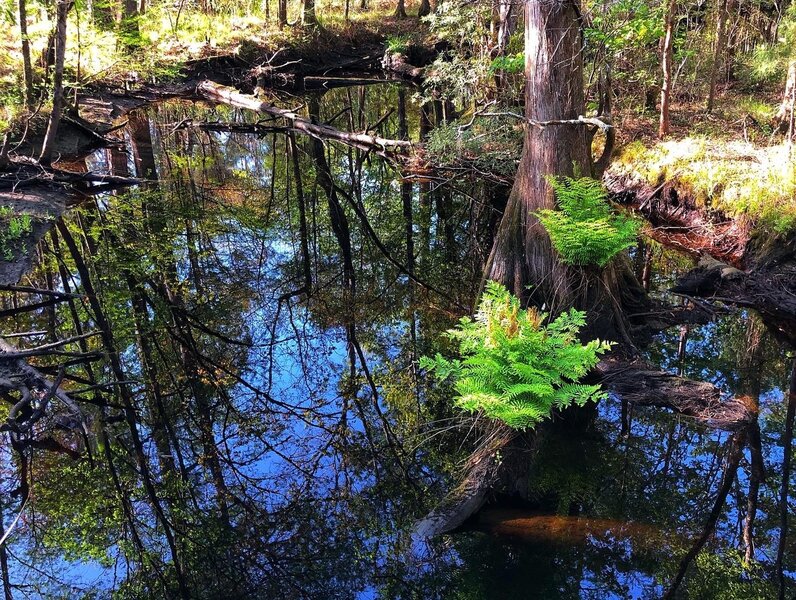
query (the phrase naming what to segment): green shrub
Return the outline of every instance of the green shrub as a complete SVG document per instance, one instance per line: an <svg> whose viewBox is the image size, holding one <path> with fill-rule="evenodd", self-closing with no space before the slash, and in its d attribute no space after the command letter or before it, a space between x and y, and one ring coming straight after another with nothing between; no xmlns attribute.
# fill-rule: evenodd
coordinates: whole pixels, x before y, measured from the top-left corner
<svg viewBox="0 0 796 600"><path fill-rule="evenodd" d="M640 224L638 220L628 216L614 213L608 203L606 193L599 181L588 178L552 177L548 181L553 186L560 210L542 210L535 213L548 233L555 249L564 263L579 266L593 265L604 266L615 256L623 250L635 244Z"/></svg>
<svg viewBox="0 0 796 600"><path fill-rule="evenodd" d="M422 357L420 366L433 372L441 381L450 378L457 393L454 404L467 411L484 413L487 417L499 420L514 428L522 429L534 426L554 411L575 404L580 405L606 397L600 386L577 383L599 360L598 356L610 348L610 343L594 340L582 345L577 338L579 330L585 323L585 314L573 309L544 326L547 314L538 312L535 308L521 309L519 299L509 293L506 288L495 282L489 282L474 319L466 317L448 335L459 342L461 359L446 359L438 353L434 358Z"/></svg>

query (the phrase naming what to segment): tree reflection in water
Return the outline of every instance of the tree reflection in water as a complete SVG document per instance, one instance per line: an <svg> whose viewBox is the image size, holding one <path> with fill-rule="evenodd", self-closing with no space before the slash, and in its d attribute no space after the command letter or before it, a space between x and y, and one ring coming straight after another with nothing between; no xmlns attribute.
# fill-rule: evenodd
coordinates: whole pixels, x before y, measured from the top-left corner
<svg viewBox="0 0 796 600"><path fill-rule="evenodd" d="M247 122L246 114L184 102L168 102L131 115L122 148L100 152L91 159L116 174L143 176L152 182L134 189L92 197L67 214L40 242L34 267L21 283L56 295L57 303L4 315L3 332L40 332L16 339L24 349L75 337L74 341L28 360L45 376L62 378L84 419L56 400L30 432L9 432L2 453L3 524L23 513L0 556L6 590L31 596L79 596L229 598L464 597L655 597L664 593L683 563L688 597L771 597L780 522L777 506L784 411L779 390L788 375L782 352L752 315L734 314L691 332L679 356L677 332L659 336L649 351L654 360L719 382L759 405L760 417L751 430L734 436L708 431L654 409L623 412L613 399L572 424L563 421L539 428L520 491L524 502L510 512L489 510L459 533L425 544L406 535L451 484L476 435L469 422L452 413L444 389L431 388L416 370L416 357L448 349L441 335L474 301L495 212L507 191L487 182L401 179L391 165L362 152L280 132L261 135L185 128L190 119ZM332 90L306 101L315 118L362 130L376 123L385 137L416 136L430 121L393 85ZM41 302L41 294L11 290L2 294L3 309ZM659 256L655 263L665 275L668 258Z"/></svg>

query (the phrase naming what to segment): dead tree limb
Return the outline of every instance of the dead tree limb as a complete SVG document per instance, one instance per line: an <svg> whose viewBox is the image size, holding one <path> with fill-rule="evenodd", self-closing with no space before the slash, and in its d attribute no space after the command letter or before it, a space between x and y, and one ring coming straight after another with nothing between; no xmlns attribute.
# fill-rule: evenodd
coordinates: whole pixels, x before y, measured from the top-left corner
<svg viewBox="0 0 796 600"><path fill-rule="evenodd" d="M313 123L309 120L290 110L279 108L252 95L243 94L234 88L221 85L207 80L200 83L196 89L199 95L209 100L255 111L284 119L290 123L293 130L324 140L332 140L365 150L371 151L381 156L389 157L397 153L403 152L412 148L412 143L405 140L388 139L364 133L342 131L327 125Z"/></svg>

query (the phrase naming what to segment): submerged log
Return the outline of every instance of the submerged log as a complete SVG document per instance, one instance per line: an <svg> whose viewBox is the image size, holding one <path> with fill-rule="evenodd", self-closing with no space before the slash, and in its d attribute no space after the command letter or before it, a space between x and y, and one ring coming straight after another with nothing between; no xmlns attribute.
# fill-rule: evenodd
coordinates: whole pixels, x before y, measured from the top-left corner
<svg viewBox="0 0 796 600"><path fill-rule="evenodd" d="M712 428L733 431L741 429L754 421L755 413L752 404L746 401L743 397L723 399L721 390L712 384L690 379L659 370L641 360L631 362L614 359L607 359L600 362L595 369L606 388L618 395L621 399L640 406L652 406L670 409L679 414L693 418L699 423Z"/></svg>
<svg viewBox="0 0 796 600"><path fill-rule="evenodd" d="M199 95L209 100L255 111L283 119L290 123L293 130L318 138L332 140L373 152L381 156L389 158L400 152L412 149L412 143L408 141L384 138L364 132L350 132L342 131L327 125L313 123L308 119L290 110L277 107L252 95L244 94L234 88L221 85L207 80L200 83L196 88Z"/></svg>
<svg viewBox="0 0 796 600"><path fill-rule="evenodd" d="M472 453L465 465L460 483L426 516L417 523L413 532L413 538L418 540L429 539L457 529L468 519L482 508L486 502L489 493L499 481L501 472L502 453L518 437L518 432L501 423L495 422L484 436L477 450Z"/></svg>

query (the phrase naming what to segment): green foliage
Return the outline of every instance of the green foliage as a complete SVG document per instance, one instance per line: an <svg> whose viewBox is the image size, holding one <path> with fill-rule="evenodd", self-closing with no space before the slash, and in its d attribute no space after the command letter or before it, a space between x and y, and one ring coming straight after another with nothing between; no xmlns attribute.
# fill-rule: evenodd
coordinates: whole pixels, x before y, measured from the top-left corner
<svg viewBox="0 0 796 600"><path fill-rule="evenodd" d="M389 52L394 53L405 54L410 44L411 36L403 34L405 35L388 36L386 43Z"/></svg>
<svg viewBox="0 0 796 600"><path fill-rule="evenodd" d="M552 411L576 404L580 406L606 397L598 385L586 385L577 382L599 361L598 356L610 348L610 343L594 340L582 345L577 338L579 330L585 323L585 313L573 309L544 326L547 314L537 312L536 308L521 309L519 299L510 294L506 288L495 282L489 282L474 319L463 317L457 328L448 331L449 336L459 342L462 359L448 360L438 353L434 358L422 357L420 367L433 371L440 380L451 378L458 395L454 402L458 407L471 412L481 411L490 418L499 420L514 428L522 429L532 427L551 415Z"/></svg>
<svg viewBox="0 0 796 600"><path fill-rule="evenodd" d="M6 261L12 261L14 258L14 248L21 239L32 232L33 228L31 216L26 214L18 215L14 215L11 207L5 206L0 206L0 255Z"/></svg>
<svg viewBox="0 0 796 600"><path fill-rule="evenodd" d="M490 73L501 71L508 73L519 73L523 72L524 66L524 51L509 55L496 57L492 62L489 68Z"/></svg>
<svg viewBox="0 0 796 600"><path fill-rule="evenodd" d="M468 165L480 172L485 172L508 178L512 177L516 171L522 145L522 129L516 126L516 122L508 117L475 117L469 127L462 125L458 122L442 124L431 131L426 142L426 149L438 166Z"/></svg>
<svg viewBox="0 0 796 600"><path fill-rule="evenodd" d="M588 178L575 179L567 177L552 178L548 179L554 189L560 210L540 210L536 215L548 233L555 249L566 264L583 266L590 265L605 266L614 256L635 243L640 223L634 218L612 212L607 200L606 194L599 181Z"/></svg>

